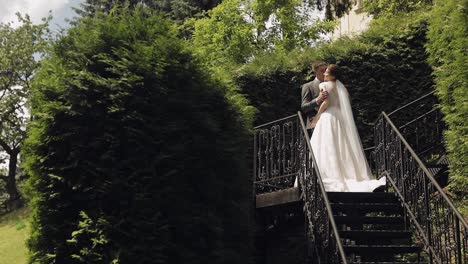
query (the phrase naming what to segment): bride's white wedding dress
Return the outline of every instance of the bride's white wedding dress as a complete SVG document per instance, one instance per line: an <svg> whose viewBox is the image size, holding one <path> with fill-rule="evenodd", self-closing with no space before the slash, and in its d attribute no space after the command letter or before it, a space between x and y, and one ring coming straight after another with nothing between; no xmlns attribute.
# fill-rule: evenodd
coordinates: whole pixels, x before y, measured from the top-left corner
<svg viewBox="0 0 468 264"><path fill-rule="evenodd" d="M368 165L357 130L354 120L350 104L349 95L346 88L341 82L337 80L335 85L329 82L320 83L320 88L328 91L329 95L329 105L326 110L322 113L313 131L311 142L312 150L318 166L326 191L331 192L371 192L376 188L385 184L385 177L375 180Z"/></svg>

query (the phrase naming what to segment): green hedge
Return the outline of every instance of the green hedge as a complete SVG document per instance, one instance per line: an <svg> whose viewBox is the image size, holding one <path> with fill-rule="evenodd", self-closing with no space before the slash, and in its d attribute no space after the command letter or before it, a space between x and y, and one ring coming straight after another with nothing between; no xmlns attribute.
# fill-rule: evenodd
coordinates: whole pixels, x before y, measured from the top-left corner
<svg viewBox="0 0 468 264"><path fill-rule="evenodd" d="M232 106L225 97L225 84L212 79L209 72L196 61L182 41L178 39L175 27L159 17L139 9L131 13L116 10L102 19L86 18L56 44L50 58L46 59L34 82L31 113L34 118L22 155L26 158L26 167L30 176L28 191L34 210L31 237L28 243L31 252L30 263L240 263L251 263L249 258L251 243L249 229L251 194L250 176L245 164L248 137L244 122L236 107Z"/></svg>
<svg viewBox="0 0 468 264"><path fill-rule="evenodd" d="M428 37L427 49L430 54L429 60L434 69L434 73L436 86L436 93L440 100L440 107L445 116L444 119L447 125L447 129L445 133L446 146L449 153L450 167L450 184L451 190L459 193L466 198L468 187L468 165L467 161L468 155L468 57L467 53L468 41L468 0L436 0L430 18L430 23Z"/></svg>
<svg viewBox="0 0 468 264"><path fill-rule="evenodd" d="M254 124L258 125L296 113L300 107L300 86L313 78L310 74L311 63L316 60L321 60L337 64L341 67L343 75L342 80L350 92L354 113L363 143L367 147L373 146L372 126L381 111L391 111L429 92L432 88L433 83L431 75L432 69L428 64L424 45L426 41L427 23L424 19L418 19L406 24L400 21L400 31L395 28L382 32L382 24L374 24L370 31L357 39L344 39L303 52L296 52L289 54L275 54L263 57L246 66L238 73L237 82L241 90L259 111Z"/></svg>

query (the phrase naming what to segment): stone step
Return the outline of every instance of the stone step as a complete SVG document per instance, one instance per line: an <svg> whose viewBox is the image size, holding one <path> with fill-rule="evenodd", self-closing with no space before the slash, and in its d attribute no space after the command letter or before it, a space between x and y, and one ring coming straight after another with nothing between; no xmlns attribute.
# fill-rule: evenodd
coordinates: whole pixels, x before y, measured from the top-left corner
<svg viewBox="0 0 468 264"><path fill-rule="evenodd" d="M350 230L346 231L339 231L339 232L341 238L360 239L392 239L411 238L412 233L410 231L394 230Z"/></svg>
<svg viewBox="0 0 468 264"><path fill-rule="evenodd" d="M421 251L421 247L410 245L342 245L346 253L353 253L360 256L373 256L381 254L397 254L412 253L416 253Z"/></svg>
<svg viewBox="0 0 468 264"><path fill-rule="evenodd" d="M404 221L403 217L399 216L343 216L335 215L334 218L336 223L339 224L385 224L394 225L399 224L403 225Z"/></svg>
<svg viewBox="0 0 468 264"><path fill-rule="evenodd" d="M394 193L383 193L361 192L327 192L328 197L331 203L389 203L398 203L398 199Z"/></svg>
<svg viewBox="0 0 468 264"><path fill-rule="evenodd" d="M398 215L402 213L402 209L399 204L391 203L331 203L332 210L336 215L340 212L348 214L353 213L358 214L362 214L376 212L381 212L387 214Z"/></svg>
<svg viewBox="0 0 468 264"><path fill-rule="evenodd" d="M393 230L394 231L384 230L351 230L349 231L340 231L340 236L344 244L351 245L412 245L411 232L407 231Z"/></svg>

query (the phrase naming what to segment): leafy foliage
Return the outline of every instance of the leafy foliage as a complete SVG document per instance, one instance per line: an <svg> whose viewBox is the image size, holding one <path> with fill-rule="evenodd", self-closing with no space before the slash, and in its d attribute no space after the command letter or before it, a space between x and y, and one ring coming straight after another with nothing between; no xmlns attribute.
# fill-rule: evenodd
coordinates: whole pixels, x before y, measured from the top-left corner
<svg viewBox="0 0 468 264"><path fill-rule="evenodd" d="M385 16L404 15L412 12L413 11L419 10L427 6L432 4L433 0L363 0L364 10L369 13L377 17L381 16Z"/></svg>
<svg viewBox="0 0 468 264"><path fill-rule="evenodd" d="M196 0L160 0L156 1L147 1L148 6L155 8L157 10L166 14L171 18L176 21L182 22L188 18L194 17L204 12L212 9L218 5L223 1L221 0L202 0L204 1Z"/></svg>
<svg viewBox="0 0 468 264"><path fill-rule="evenodd" d="M323 21L317 18L311 18L310 14L314 8L307 5L306 1L256 1L248 2L241 0L225 0L215 8L207 12L207 16L199 19L192 19L184 25L188 28L193 28L193 35L192 39L194 47L202 58L210 64L232 69L266 53L286 52L296 49L311 47L319 38L321 33L325 33L332 29L333 23Z"/></svg>
<svg viewBox="0 0 468 264"><path fill-rule="evenodd" d="M355 2L356 1L348 0L327 0L323 1L321 2L325 2L325 13L326 17L330 20L336 18L340 18L351 10L352 6ZM318 2L321 0L316 0L314 1Z"/></svg>
<svg viewBox="0 0 468 264"><path fill-rule="evenodd" d="M74 8L75 12L81 17L93 16L95 14L100 12L107 13L116 6L133 8L140 4L159 12L163 13L168 17L177 22L183 23L186 19L204 15L208 11L214 8L223 2L228 2L231 0L148 0L114 0L110 1L104 0L85 0L78 8ZM286 29L292 25L296 27L303 25L302 17L295 17L300 19L296 21L292 17L298 14L297 7L300 6L300 12L309 16L312 9L325 10L326 16L329 21L340 17L349 12L354 2L351 0L293 0L289 1L279 0L261 0L247 1L243 0L238 2L245 7L253 3L256 14L265 15L263 18L268 19L271 13L277 15L283 23L283 29ZM292 40L290 35L284 37Z"/></svg>
<svg viewBox="0 0 468 264"><path fill-rule="evenodd" d="M466 52L468 45L468 1L446 0L443 1L437 0L431 13L428 37L427 49L430 55L429 60L434 69L434 73L436 86L436 93L440 100L440 107L445 117L445 121L448 127L445 133L446 146L449 153L450 167L450 187L462 197L466 197L468 186L468 165L466 161L468 154L468 81L467 61L468 57Z"/></svg>
<svg viewBox="0 0 468 264"><path fill-rule="evenodd" d="M194 29L193 42L200 57L204 58L209 61L214 65L220 65L241 64L246 62L254 53L254 47L253 24L244 19L247 14L247 10L239 6L241 2L240 0L229 0L224 2L216 8L208 12L209 17L200 19L194 22Z"/></svg>
<svg viewBox="0 0 468 264"><path fill-rule="evenodd" d="M174 25L140 8L132 12L117 10L101 18L95 17L86 18L59 41L39 72L33 86L32 111L35 120L31 125L24 153L27 171L31 174L28 190L34 209L32 227L33 231L29 246L32 253L29 263L250 263L249 209L251 198L250 178L245 164L247 132L240 111L225 98L228 89L224 83L211 77L211 73L198 62L179 38Z"/></svg>
<svg viewBox="0 0 468 264"><path fill-rule="evenodd" d="M408 24L404 29L389 34L379 34L377 30L371 30L357 39L349 39L345 38L322 46L320 48L262 57L245 66L238 74L237 81L242 91L259 111L254 124L261 124L296 113L300 108L300 86L306 82L312 80L311 71L311 63L316 60L322 60L340 65L342 75L341 79L348 89L351 95L353 109L359 131L365 147L373 146L373 123L381 112L392 110L430 91L432 86L431 68L426 62L427 56L424 46L426 39L427 23L423 18ZM379 28L381 24L374 24L370 26Z"/></svg>
<svg viewBox="0 0 468 264"><path fill-rule="evenodd" d="M36 59L45 53L48 43L48 18L45 18L41 24L34 25L28 16L23 16L17 13L18 24L17 28L10 23L0 23L0 96L0 150L6 152L7 156L8 164L6 173L0 172L0 179L6 183L5 188L8 194L10 203L18 203L20 196L17 185L18 156L24 140L26 136L26 123L29 117L26 108L27 100L30 90L30 84L35 72L41 63ZM3 156L0 161L4 163Z"/></svg>
<svg viewBox="0 0 468 264"><path fill-rule="evenodd" d="M130 8L134 8L140 4L152 9L163 13L173 20L181 23L188 18L196 16L196 15L213 8L221 2L221 0L205 0L201 1L197 0L115 0L111 1L105 0L87 0L80 4L80 7L73 10L81 17L93 16L95 14L100 12L107 13L113 8L117 6L126 6Z"/></svg>
<svg viewBox="0 0 468 264"><path fill-rule="evenodd" d="M252 3L251 8L252 18L254 21L256 36L256 43L262 50L289 51L298 48L302 48L309 47L315 43L319 37L319 33L325 33L332 30L333 23L327 23L317 18L312 19L311 17L316 8L315 5L311 5L310 1L299 0L285 1L278 0L266 1L257 0Z"/></svg>

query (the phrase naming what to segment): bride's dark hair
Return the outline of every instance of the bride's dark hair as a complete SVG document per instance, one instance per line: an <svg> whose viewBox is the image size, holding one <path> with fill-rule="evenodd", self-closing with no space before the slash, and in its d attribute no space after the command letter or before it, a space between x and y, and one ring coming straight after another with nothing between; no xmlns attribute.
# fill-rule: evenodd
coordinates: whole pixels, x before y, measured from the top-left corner
<svg viewBox="0 0 468 264"><path fill-rule="evenodd" d="M338 66L335 64L330 64L327 68L330 75L334 77L336 78L334 79L339 79L340 76L339 75L340 72Z"/></svg>

